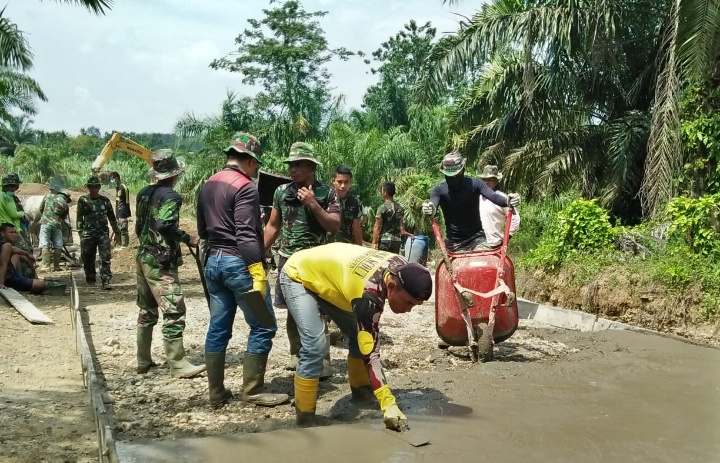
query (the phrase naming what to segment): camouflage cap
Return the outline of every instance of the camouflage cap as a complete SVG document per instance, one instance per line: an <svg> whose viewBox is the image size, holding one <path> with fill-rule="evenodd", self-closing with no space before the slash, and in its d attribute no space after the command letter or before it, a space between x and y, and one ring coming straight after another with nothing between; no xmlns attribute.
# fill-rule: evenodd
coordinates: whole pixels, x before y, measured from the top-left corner
<svg viewBox="0 0 720 463"><path fill-rule="evenodd" d="M9 176L7 177L12 177L17 183L18 185L22 184L22 181L20 179L19 175L16 173L12 173L7 175Z"/></svg>
<svg viewBox="0 0 720 463"><path fill-rule="evenodd" d="M154 181L158 181L179 175L184 172L185 168L183 163L178 160L170 149L161 149L152 153L151 159L153 167L150 169L149 174Z"/></svg>
<svg viewBox="0 0 720 463"><path fill-rule="evenodd" d="M440 171L446 176L450 177L458 175L465 167L466 163L466 159L458 152L450 152L444 156L442 161L440 165Z"/></svg>
<svg viewBox="0 0 720 463"><path fill-rule="evenodd" d="M262 164L261 157L261 148L258 139L254 136L248 133L237 132L233 136L230 146L225 149L225 153L228 154L232 151L247 154L257 160L259 164Z"/></svg>
<svg viewBox="0 0 720 463"><path fill-rule="evenodd" d="M291 146L290 151L289 157L282 162L287 163L306 160L314 163L318 166L323 166L317 159L315 155L315 149L311 144L303 142L296 142Z"/></svg>
<svg viewBox="0 0 720 463"><path fill-rule="evenodd" d="M481 174L478 176L482 179L496 178L499 182L503 177L499 170L498 166L492 165L486 165L483 169Z"/></svg>
<svg viewBox="0 0 720 463"><path fill-rule="evenodd" d="M14 186L19 186L19 181L13 174L3 177L2 181L2 185L3 187L7 186L11 186L16 185Z"/></svg>
<svg viewBox="0 0 720 463"><path fill-rule="evenodd" d="M90 176L85 184L85 186L101 186L101 182L97 176Z"/></svg>

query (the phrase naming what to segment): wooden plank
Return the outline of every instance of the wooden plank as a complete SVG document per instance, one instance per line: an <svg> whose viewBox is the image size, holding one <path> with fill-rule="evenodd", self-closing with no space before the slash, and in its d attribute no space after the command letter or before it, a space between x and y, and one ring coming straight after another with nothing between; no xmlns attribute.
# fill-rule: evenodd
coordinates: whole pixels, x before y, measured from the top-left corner
<svg viewBox="0 0 720 463"><path fill-rule="evenodd" d="M51 319L36 307L15 290L7 287L4 289L0 289L0 294L25 318L31 323L38 324L54 324L53 320Z"/></svg>

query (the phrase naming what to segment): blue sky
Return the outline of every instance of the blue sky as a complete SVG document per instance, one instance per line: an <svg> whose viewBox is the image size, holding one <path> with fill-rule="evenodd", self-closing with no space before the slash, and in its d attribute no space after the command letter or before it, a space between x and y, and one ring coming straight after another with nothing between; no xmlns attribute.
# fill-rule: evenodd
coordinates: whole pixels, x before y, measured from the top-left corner
<svg viewBox="0 0 720 463"><path fill-rule="evenodd" d="M65 130L74 135L83 127L95 125L102 131L171 132L176 120L189 110L201 116L216 113L228 90L251 96L255 90L242 84L240 75L211 69L207 66L214 59L233 51L234 38L247 26L246 18L262 18L261 10L268 7L267 1L226 0L115 0L115 7L105 16L95 16L87 11L70 5L38 0L10 0L5 12L26 34L35 55L35 65L29 74L40 82L50 101L40 104L34 127L46 130ZM342 46L354 51L360 50L370 53L412 18L420 24L430 20L440 33L456 31L459 18L455 13L470 17L482 2L466 1L452 8L437 0L304 0L303 5L307 11L324 10L330 12L321 22L331 47ZM359 107L365 89L376 81L360 58L329 64L335 94L345 94L347 107Z"/></svg>

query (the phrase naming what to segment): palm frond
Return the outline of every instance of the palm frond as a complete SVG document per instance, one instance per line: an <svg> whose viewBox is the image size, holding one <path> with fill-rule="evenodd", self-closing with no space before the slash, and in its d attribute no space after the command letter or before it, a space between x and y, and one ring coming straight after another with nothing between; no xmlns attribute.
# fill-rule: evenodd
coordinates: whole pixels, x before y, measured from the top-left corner
<svg viewBox="0 0 720 463"><path fill-rule="evenodd" d="M16 68L23 70L29 70L32 66L33 55L29 47L28 42L23 33L14 22L4 16L5 8L0 11L0 66Z"/></svg>
<svg viewBox="0 0 720 463"><path fill-rule="evenodd" d="M678 170L682 161L682 150L679 133L680 125L677 101L680 85L677 69L676 41L680 18L677 13L677 3L673 3L673 11L664 33L659 59L661 72L658 77L654 101L654 107L648 143L648 152L645 162L645 174L641 188L641 197L643 210L646 215L654 216L658 214L663 206L672 196L674 191L673 176Z"/></svg>
<svg viewBox="0 0 720 463"><path fill-rule="evenodd" d="M54 0L57 2L70 4L78 6L83 7L94 13L99 15L104 14L111 9L113 4L113 0Z"/></svg>

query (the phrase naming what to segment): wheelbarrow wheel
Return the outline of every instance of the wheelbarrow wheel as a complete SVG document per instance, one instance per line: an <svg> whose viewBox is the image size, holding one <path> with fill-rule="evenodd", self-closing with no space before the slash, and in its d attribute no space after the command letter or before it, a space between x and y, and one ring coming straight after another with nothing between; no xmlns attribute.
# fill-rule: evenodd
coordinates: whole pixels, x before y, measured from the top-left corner
<svg viewBox="0 0 720 463"><path fill-rule="evenodd" d="M493 339L492 334L489 329L488 324L484 322L480 322L475 327L478 340L478 357L481 362L488 362L493 360Z"/></svg>

